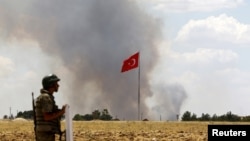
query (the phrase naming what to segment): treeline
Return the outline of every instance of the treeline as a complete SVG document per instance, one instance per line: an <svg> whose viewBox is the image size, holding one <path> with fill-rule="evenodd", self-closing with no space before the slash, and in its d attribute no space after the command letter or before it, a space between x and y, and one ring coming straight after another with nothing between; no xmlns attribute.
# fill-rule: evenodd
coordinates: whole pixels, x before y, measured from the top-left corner
<svg viewBox="0 0 250 141"><path fill-rule="evenodd" d="M3 116L3 119L9 119L20 118L29 119L33 119L33 110L31 110L22 112L21 111L16 114L18 115L14 116L12 113L10 116L6 115Z"/></svg>
<svg viewBox="0 0 250 141"><path fill-rule="evenodd" d="M113 118L109 113L108 109L103 109L102 111L96 110L95 109L92 113L83 115L77 114L73 117L73 120L77 121L81 121L86 120L84 121L97 120L103 120L107 121L112 120L116 120L118 119L113 119ZM33 119L33 110L28 110L30 111L18 112L16 116L11 115L11 116L4 115L3 118L4 119L9 119L20 118L29 119Z"/></svg>
<svg viewBox="0 0 250 141"><path fill-rule="evenodd" d="M227 121L232 122L236 121L249 122L250 120L250 115L248 116L241 116L234 114L230 111L225 114L221 115L219 115L213 114L212 116L206 113L207 114L203 113L202 114L199 118L195 113L191 113L190 111L185 111L181 118L181 121ZM114 120L119 120L118 118L113 119L113 116L109 113L108 109L103 109L102 111L98 110L95 110L91 113L83 115L77 114L73 117L73 120L78 121L82 121L101 120L107 121ZM18 112L16 116L11 115L11 116L4 115L3 119L11 119L16 118L33 119L33 110L28 110L30 111Z"/></svg>
<svg viewBox="0 0 250 141"><path fill-rule="evenodd" d="M184 121L227 121L232 122L241 121L243 122L250 121L250 116L239 116L235 114L234 114L230 111L225 114L221 115L219 115L213 114L212 116L206 113L207 114L203 113L200 117L197 117L197 115L193 113L192 112L192 115L190 111L186 111L183 115L181 120Z"/></svg>
<svg viewBox="0 0 250 141"><path fill-rule="evenodd" d="M94 110L91 114L87 114L83 115L77 114L74 116L73 120L78 121L83 121L98 120L102 120L107 121L112 120L112 117L109 113L107 109L103 109L101 112L98 110ZM115 120L117 120L116 118Z"/></svg>

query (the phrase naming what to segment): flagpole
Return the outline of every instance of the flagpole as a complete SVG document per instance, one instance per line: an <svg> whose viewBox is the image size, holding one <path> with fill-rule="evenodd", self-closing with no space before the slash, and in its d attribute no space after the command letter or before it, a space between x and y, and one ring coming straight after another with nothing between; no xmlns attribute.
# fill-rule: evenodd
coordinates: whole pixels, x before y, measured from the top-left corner
<svg viewBox="0 0 250 141"><path fill-rule="evenodd" d="M138 72L138 120L140 120L140 56L139 52L140 54L139 50L138 52L129 57L128 59L124 60L122 67L121 72L125 72L138 67L139 65Z"/></svg>
<svg viewBox="0 0 250 141"><path fill-rule="evenodd" d="M140 56L139 54L138 65L139 65L138 72L138 119L140 122Z"/></svg>

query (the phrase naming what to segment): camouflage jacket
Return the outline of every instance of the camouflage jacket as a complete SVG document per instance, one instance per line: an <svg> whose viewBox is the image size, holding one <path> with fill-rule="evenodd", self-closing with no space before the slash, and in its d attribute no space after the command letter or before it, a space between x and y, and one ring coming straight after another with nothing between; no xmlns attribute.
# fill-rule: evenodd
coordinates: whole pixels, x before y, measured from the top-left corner
<svg viewBox="0 0 250 141"><path fill-rule="evenodd" d="M49 92L41 88L41 93L38 97L37 96L35 109L36 113L36 123L37 123L36 127L36 131L49 132L59 133L60 131L60 118L52 120L46 121L44 119L44 113L54 113L60 110L56 104L54 98L54 96L48 93Z"/></svg>

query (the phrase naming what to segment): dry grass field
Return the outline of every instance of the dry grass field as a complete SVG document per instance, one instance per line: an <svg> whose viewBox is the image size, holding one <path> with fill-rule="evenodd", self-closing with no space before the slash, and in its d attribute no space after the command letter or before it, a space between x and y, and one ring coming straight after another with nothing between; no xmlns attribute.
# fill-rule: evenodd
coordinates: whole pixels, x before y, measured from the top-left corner
<svg viewBox="0 0 250 141"><path fill-rule="evenodd" d="M73 135L74 141L207 141L207 128L208 122L185 122L149 121L77 121L73 121ZM34 141L33 122L31 121L16 120L10 121L0 121L0 141ZM64 122L62 122L62 129L65 129Z"/></svg>

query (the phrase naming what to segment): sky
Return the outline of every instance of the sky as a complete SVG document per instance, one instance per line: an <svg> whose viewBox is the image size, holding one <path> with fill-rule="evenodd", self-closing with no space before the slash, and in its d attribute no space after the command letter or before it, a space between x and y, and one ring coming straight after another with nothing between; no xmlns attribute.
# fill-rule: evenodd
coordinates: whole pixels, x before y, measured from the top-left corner
<svg viewBox="0 0 250 141"><path fill-rule="evenodd" d="M140 70L141 118L147 118L153 120L175 120L176 115L182 115L186 110L199 116L203 113L222 115L230 111L235 114L242 116L250 115L248 108L250 101L250 88L248 87L250 78L249 48L250 40L250 19L246 16L250 8L247 0L212 0L208 1L198 0L138 0L134 1L128 0L107 0L103 1L97 0L75 1L69 2L65 0L55 1L43 0L45 1L34 0L14 1L0 0L0 84L1 90L0 97L1 101L0 118L11 113L15 116L18 111L32 110L31 95L33 91L36 98L40 93L42 79L46 74L55 73L61 78L59 92L55 93L56 101L59 107L66 103L70 105L73 113L87 114L97 109L107 108L112 116L122 119L137 120L137 108L138 68L125 73L120 72L123 61L135 52L140 51Z"/></svg>

